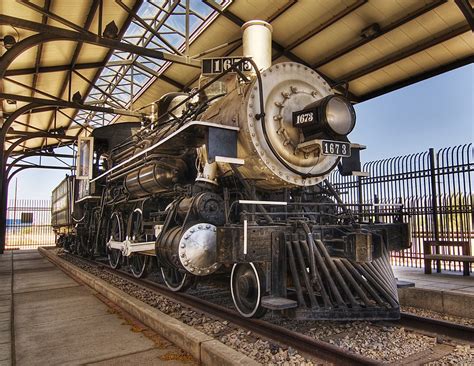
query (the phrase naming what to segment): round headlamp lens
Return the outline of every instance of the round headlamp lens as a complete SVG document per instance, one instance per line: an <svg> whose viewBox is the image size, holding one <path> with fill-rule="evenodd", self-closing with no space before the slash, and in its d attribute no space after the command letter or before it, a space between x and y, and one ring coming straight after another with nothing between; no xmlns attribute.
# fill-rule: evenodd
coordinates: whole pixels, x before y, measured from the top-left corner
<svg viewBox="0 0 474 366"><path fill-rule="evenodd" d="M346 135L351 132L355 125L355 112L353 107L349 101L342 97L338 96L332 96L327 103L325 111L326 113L326 120L329 127L333 132L339 135Z"/></svg>

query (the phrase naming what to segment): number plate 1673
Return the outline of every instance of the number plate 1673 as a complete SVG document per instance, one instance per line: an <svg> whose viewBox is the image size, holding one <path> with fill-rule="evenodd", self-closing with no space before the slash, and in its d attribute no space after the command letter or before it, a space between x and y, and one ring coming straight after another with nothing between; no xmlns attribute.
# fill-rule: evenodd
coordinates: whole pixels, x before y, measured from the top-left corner
<svg viewBox="0 0 474 366"><path fill-rule="evenodd" d="M346 157L350 157L351 154L350 143L336 141L322 140L322 154L325 155L333 155Z"/></svg>

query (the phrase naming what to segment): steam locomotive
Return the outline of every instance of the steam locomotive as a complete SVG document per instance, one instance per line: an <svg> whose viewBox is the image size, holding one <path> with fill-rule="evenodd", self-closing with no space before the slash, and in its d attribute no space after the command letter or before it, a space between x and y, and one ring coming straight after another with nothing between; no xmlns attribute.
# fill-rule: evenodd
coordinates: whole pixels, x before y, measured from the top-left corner
<svg viewBox="0 0 474 366"><path fill-rule="evenodd" d="M400 221L389 224L372 223L364 219L353 206L344 205L338 193L326 178L337 167L345 174L356 174L360 170L359 151L364 147L349 142L348 135L355 126L355 112L350 102L342 95L336 93L314 70L295 62L271 63L271 25L262 21L250 21L243 26L243 57L204 60L200 87L189 93L169 93L150 106L145 119L137 123L121 123L95 129L90 136L79 140L76 176L68 177L53 191L53 221L58 245L73 253L97 258L106 257L111 267L127 266L138 279L152 269L159 270L166 285L173 291L183 291L207 276L228 277L234 306L243 317L261 317L268 309L301 319L395 319L399 317L399 304L395 280L389 262L389 251L409 248L408 225Z"/></svg>

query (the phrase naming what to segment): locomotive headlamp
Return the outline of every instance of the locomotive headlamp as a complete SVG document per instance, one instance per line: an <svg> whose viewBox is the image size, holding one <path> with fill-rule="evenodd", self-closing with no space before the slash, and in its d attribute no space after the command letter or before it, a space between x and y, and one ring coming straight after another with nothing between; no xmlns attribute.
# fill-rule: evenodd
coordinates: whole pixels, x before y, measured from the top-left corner
<svg viewBox="0 0 474 366"><path fill-rule="evenodd" d="M326 98L325 109L323 114L321 120L326 123L329 128L335 133L339 135L347 135L351 132L355 125L355 113L354 109L351 104L348 100L341 96L332 96Z"/></svg>
<svg viewBox="0 0 474 366"><path fill-rule="evenodd" d="M356 118L354 109L350 102L344 97L340 95L329 95L307 106L304 110L293 113L293 125L302 129L305 136L312 135L317 133L324 132L336 137L345 136L351 132L355 125Z"/></svg>

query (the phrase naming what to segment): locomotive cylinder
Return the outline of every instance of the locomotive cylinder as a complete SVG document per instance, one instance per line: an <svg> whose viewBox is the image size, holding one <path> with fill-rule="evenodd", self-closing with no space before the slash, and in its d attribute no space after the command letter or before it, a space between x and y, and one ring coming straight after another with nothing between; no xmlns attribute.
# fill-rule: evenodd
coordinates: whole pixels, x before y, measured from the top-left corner
<svg viewBox="0 0 474 366"><path fill-rule="evenodd" d="M162 158L162 159L146 165L130 173L126 176L124 184L126 189L131 196L140 197L165 191L171 189L175 184L184 182L187 174L187 165L182 159L166 158Z"/></svg>
<svg viewBox="0 0 474 366"><path fill-rule="evenodd" d="M179 204L177 212L181 219L184 220L190 213L194 221L205 222L215 225L222 225L225 223L224 204L223 198L218 194L210 192L204 192L192 197L183 199Z"/></svg>
<svg viewBox="0 0 474 366"><path fill-rule="evenodd" d="M216 244L217 230L214 225L207 223L198 223L185 228L178 226L172 228L163 234L160 241L156 245L156 253L160 264L183 271L189 272L197 276L201 276L208 275L215 272L220 266L217 260L217 248Z"/></svg>

